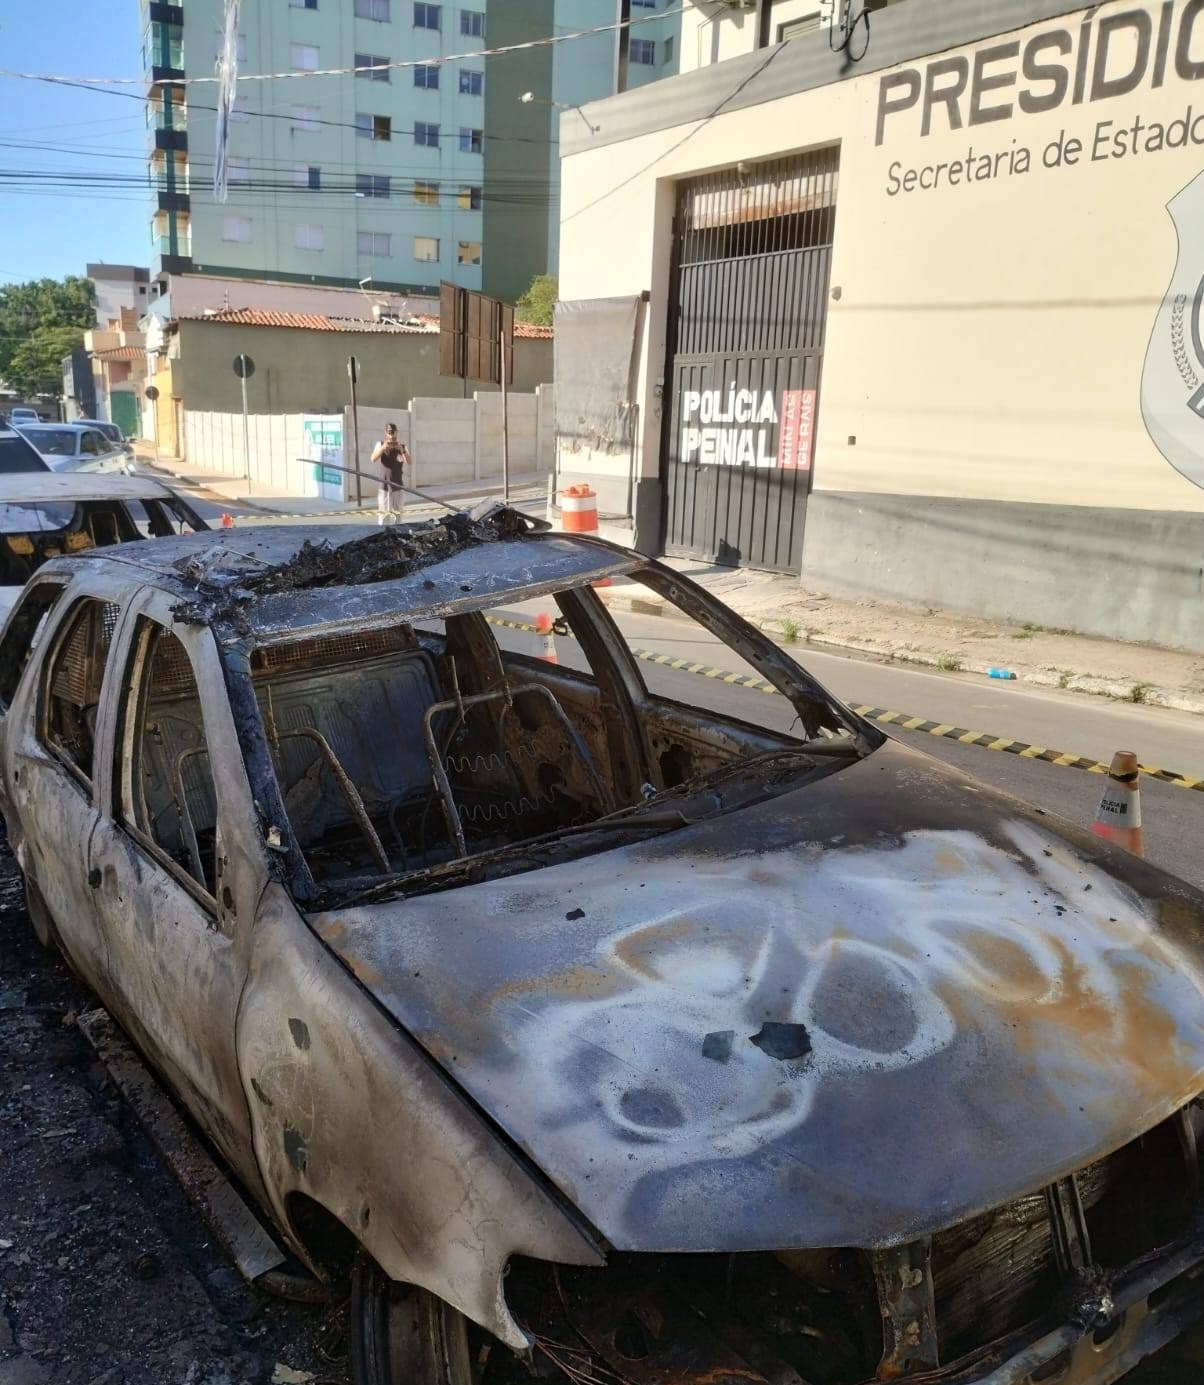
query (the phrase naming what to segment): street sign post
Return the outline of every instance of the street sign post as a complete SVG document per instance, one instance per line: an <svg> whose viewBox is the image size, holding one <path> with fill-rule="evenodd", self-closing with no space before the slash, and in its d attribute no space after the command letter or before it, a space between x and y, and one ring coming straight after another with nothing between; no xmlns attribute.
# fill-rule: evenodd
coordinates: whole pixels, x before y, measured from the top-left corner
<svg viewBox="0 0 1204 1385"><path fill-rule="evenodd" d="M243 422L244 462L244 474L250 488L249 420L248 413L247 381L255 372L255 363L247 354L240 354L234 358L233 369L241 384L241 398Z"/></svg>

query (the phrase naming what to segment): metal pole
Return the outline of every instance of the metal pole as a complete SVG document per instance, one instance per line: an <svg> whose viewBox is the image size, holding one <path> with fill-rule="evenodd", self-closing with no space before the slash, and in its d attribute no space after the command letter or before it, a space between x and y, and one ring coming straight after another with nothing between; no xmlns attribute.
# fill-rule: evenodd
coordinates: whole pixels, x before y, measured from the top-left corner
<svg viewBox="0 0 1204 1385"><path fill-rule="evenodd" d="M249 491L250 487L250 463L247 380L245 373L240 377L243 423L244 459L244 471Z"/></svg>
<svg viewBox="0 0 1204 1385"><path fill-rule="evenodd" d="M502 412L502 458L503 480L503 500L509 503L510 479L508 437L508 414L505 315L499 312L500 381Z"/></svg>
<svg viewBox="0 0 1204 1385"><path fill-rule="evenodd" d="M357 393L357 365L354 355L349 360L348 365L350 380L350 396L352 420L352 441L355 473L356 507L362 507L362 481L359 467L360 461Z"/></svg>

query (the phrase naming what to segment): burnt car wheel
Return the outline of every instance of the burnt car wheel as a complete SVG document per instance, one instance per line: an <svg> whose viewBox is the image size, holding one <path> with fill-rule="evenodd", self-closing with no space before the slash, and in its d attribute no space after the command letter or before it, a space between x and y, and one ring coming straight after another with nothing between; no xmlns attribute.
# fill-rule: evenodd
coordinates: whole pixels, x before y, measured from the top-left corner
<svg viewBox="0 0 1204 1385"><path fill-rule="evenodd" d="M427 1290L393 1281L368 1257L361 1254L353 1270L350 1312L351 1351L354 1385L471 1385L472 1378L466 1318Z"/></svg>

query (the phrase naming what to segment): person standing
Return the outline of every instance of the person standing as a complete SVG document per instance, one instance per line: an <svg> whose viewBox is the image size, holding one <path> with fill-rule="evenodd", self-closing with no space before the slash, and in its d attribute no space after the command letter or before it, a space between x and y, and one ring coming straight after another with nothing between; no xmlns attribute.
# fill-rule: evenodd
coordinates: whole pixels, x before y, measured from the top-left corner
<svg viewBox="0 0 1204 1385"><path fill-rule="evenodd" d="M396 424L391 422L386 425L384 436L373 450L371 460L380 467L378 497L379 523L396 522L401 518L404 507L404 493L402 487L406 478L405 467L412 462L408 449L398 438Z"/></svg>

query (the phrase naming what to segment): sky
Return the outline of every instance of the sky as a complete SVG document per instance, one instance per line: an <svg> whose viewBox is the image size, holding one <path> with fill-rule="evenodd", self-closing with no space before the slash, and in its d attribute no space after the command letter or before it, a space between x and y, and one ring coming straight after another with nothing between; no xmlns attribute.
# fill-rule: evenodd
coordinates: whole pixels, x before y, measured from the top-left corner
<svg viewBox="0 0 1204 1385"><path fill-rule="evenodd" d="M139 100L72 87L0 77L0 283L84 273L86 262L147 264L150 256L150 200L146 188L88 186L96 174L146 176L145 106ZM139 0L57 0L39 5L26 0L0 0L0 68L73 76L137 76L141 75ZM78 175L82 186L40 188L30 175L61 172ZM116 89L143 96L142 86Z"/></svg>

